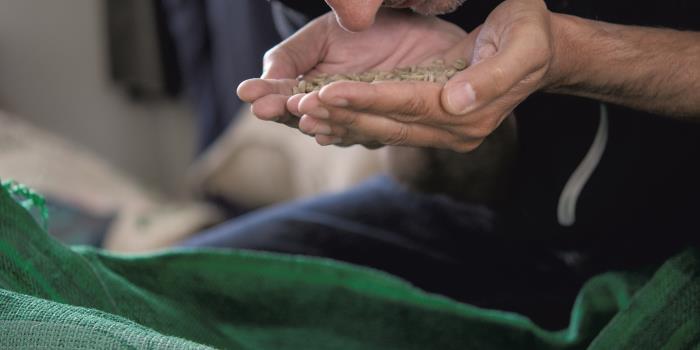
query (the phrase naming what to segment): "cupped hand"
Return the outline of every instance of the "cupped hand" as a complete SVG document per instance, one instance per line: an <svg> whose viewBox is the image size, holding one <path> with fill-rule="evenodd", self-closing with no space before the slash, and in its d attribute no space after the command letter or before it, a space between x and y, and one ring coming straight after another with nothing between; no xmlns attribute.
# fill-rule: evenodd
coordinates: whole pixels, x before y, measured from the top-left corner
<svg viewBox="0 0 700 350"><path fill-rule="evenodd" d="M320 144L340 143L339 137L343 137L342 143L346 145L360 143L370 147L387 143L360 129L354 135L340 124L330 122L328 110L314 107L313 101L319 102L319 92L293 95L292 90L300 76L312 77L321 73L334 74L359 73L369 71L389 71L396 67L428 64L439 58L449 62L465 56L474 40L468 40L468 34L456 26L433 17L425 17L402 11L382 10L378 14L374 24L370 29L359 33L348 32L339 26L334 15L330 13L316 19L289 38L269 51L264 57L264 71L261 78L244 81L238 88L238 94L241 99L252 104L252 111L258 118L298 126L304 132L315 137ZM432 99L439 103L440 84L425 83ZM382 118L382 129L399 125L390 118ZM360 89L371 87L376 84L362 83ZM330 92L339 91L331 88Z"/></svg>
<svg viewBox="0 0 700 350"><path fill-rule="evenodd" d="M325 87L319 92L290 98L287 109L297 115L303 115L299 129L314 135L320 144L383 144L446 148L461 152L471 151L482 143L524 99L537 90L547 85L551 79L550 69L553 64L553 36L550 24L550 14L542 0L507 0L494 9L483 25L468 35L455 35L453 40L442 40L436 45L426 49L424 40L403 39L406 44L421 52L417 57L409 56L405 61L386 60L387 65L378 68L392 68L392 64L415 64L432 55L444 55L450 57L467 57L471 63L470 67L453 77L444 87L437 84L424 82L337 82ZM451 28L438 19L403 18L404 24L412 26L411 21L424 21L431 24L423 28L421 35L440 37L441 28ZM376 44L365 47L368 51L382 47ZM399 53L389 57L403 57Z"/></svg>

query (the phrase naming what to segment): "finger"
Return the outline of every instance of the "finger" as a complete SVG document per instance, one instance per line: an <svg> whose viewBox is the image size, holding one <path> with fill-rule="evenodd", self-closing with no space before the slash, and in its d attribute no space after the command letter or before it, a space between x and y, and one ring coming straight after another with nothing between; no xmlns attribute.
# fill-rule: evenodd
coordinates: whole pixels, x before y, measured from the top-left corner
<svg viewBox="0 0 700 350"><path fill-rule="evenodd" d="M460 137L443 129L415 123L406 123L382 116L342 109L330 109L330 124L346 128L346 134L343 138L350 136L357 138L361 136L363 140L373 140L385 145L391 145L425 147L432 147L454 149L465 144L470 144L477 140L466 137Z"/></svg>
<svg viewBox="0 0 700 350"><path fill-rule="evenodd" d="M447 148L451 148L459 142L455 136L441 129L433 128L418 124L403 123L387 118L362 114L364 115L359 115L354 125L348 132L350 134L359 134L364 136L370 140L374 140L384 145L403 146Z"/></svg>
<svg viewBox="0 0 700 350"><path fill-rule="evenodd" d="M342 146L346 144L342 138L336 136L320 135L315 135L315 139L318 144L322 146L334 145L338 145Z"/></svg>
<svg viewBox="0 0 700 350"><path fill-rule="evenodd" d="M286 104L288 96L276 94L272 94L263 97L255 101L252 105L251 109L253 114L261 120L270 121L278 121L283 122L283 119L291 117L286 108Z"/></svg>
<svg viewBox="0 0 700 350"><path fill-rule="evenodd" d="M464 116L456 116L445 113L419 112L420 107L412 107L416 114L396 113L387 108L383 110L382 114L376 112L372 109L355 109L329 106L321 103L321 107L317 107L320 100L308 95L300 103L304 112L313 116L314 111L324 108L331 125L339 125L350 126L355 123L358 115L365 114L374 115L392 119L400 122L424 125L468 138L481 138L485 132L489 132L493 115L501 113L499 109L507 99L501 99L495 104L489 105L487 110L480 111ZM385 104L387 99L381 98L379 103ZM439 93L432 98L439 101ZM503 105L504 109L509 107Z"/></svg>
<svg viewBox="0 0 700 350"><path fill-rule="evenodd" d="M379 82L375 83L349 82L342 81L331 84L321 89L319 93L320 101L329 106L340 107L375 114L385 115L399 121L410 122L418 122L430 124L450 124L457 123L456 119L443 111L440 100L442 86L436 83L424 82Z"/></svg>
<svg viewBox="0 0 700 350"><path fill-rule="evenodd" d="M319 91L314 91L309 93L302 97L299 103L298 107L300 113L310 115L320 119L329 119L329 112L327 108L321 101L319 98Z"/></svg>
<svg viewBox="0 0 700 350"><path fill-rule="evenodd" d="M300 112L299 109L299 104L301 100L305 95L306 94L297 94L292 96L288 99L286 104L288 112L298 117L301 117L304 113Z"/></svg>
<svg viewBox="0 0 700 350"><path fill-rule="evenodd" d="M326 121L321 120L313 117L309 115L303 115L299 121L299 130L309 135L321 135L341 137L346 134L345 128L336 125L332 125Z"/></svg>
<svg viewBox="0 0 700 350"><path fill-rule="evenodd" d="M534 73L543 68L547 61L542 52L542 48L532 41L538 40L520 40L521 38L515 37L502 47L498 48L491 43L482 43L476 49L475 58L477 62L448 81L441 96L441 100L445 110L453 115L462 115L473 111L510 92L519 83L526 80Z"/></svg>
<svg viewBox="0 0 700 350"><path fill-rule="evenodd" d="M294 87L298 82L294 79L250 79L243 82L237 87L237 94L241 100L251 103L262 97L272 94L291 95Z"/></svg>
<svg viewBox="0 0 700 350"><path fill-rule="evenodd" d="M314 20L305 26L290 37L266 52L263 59L263 73L261 77L267 79L293 79L306 72L312 69L317 63L321 61L328 32L328 28L329 19L334 20L328 15L324 15Z"/></svg>

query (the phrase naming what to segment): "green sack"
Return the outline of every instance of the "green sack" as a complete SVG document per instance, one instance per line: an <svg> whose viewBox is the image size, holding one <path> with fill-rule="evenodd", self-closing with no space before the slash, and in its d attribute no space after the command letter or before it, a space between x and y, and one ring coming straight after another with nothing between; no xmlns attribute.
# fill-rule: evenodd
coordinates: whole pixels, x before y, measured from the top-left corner
<svg viewBox="0 0 700 350"><path fill-rule="evenodd" d="M552 332L541 329L524 317L515 314L477 308L423 292L396 278L377 271L322 259L240 251L194 250L175 250L147 256L121 256L86 247L67 247L49 237L28 211L22 208L6 190L0 189L0 348L40 348L89 349L116 348L145 349L193 349L210 347L233 349L584 349L662 349L694 348L700 338L700 256L696 250L690 250L670 260L652 276L639 273L608 273L594 278L583 287L576 301L568 329Z"/></svg>

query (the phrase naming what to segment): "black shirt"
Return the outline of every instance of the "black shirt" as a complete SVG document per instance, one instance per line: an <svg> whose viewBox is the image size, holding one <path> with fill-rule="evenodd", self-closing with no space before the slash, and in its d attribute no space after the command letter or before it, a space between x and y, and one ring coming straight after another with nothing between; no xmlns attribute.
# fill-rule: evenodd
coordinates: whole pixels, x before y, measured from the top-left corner
<svg viewBox="0 0 700 350"><path fill-rule="evenodd" d="M685 123L617 106L607 106L609 118L608 143L599 165L586 184L577 202L575 224L570 227L562 226L557 219L557 206L562 189L591 146L600 120L600 102L582 98L538 93L530 97L516 109L520 144L520 154L515 187L510 207L503 215L504 230L515 236L553 240L563 244L600 246L607 245L614 249L625 249L627 245L645 246L662 256L697 238L700 226L695 217L700 211L700 124ZM700 0L651 1L627 0L559 0L547 2L550 10L613 23L695 30L700 29ZM468 0L458 11L441 17L468 30L480 25L500 0ZM321 0L309 1L283 0L287 6L312 18L330 10ZM640 249L640 255L645 255L646 249Z"/></svg>

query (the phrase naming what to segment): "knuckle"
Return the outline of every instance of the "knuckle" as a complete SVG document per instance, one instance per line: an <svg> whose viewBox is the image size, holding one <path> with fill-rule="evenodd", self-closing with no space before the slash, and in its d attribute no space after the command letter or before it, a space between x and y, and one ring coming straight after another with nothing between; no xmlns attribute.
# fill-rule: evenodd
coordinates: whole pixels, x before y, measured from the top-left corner
<svg viewBox="0 0 700 350"><path fill-rule="evenodd" d="M269 69L273 64L283 62L287 62L291 64L294 68L298 70L298 64L304 55L298 49L291 45L289 45L285 42L283 42L266 51L263 57L263 66L264 70Z"/></svg>
<svg viewBox="0 0 700 350"><path fill-rule="evenodd" d="M404 145L408 139L409 134L407 125L400 124L398 127L390 131L387 135L381 142L388 145Z"/></svg>
<svg viewBox="0 0 700 350"><path fill-rule="evenodd" d="M277 54L278 56L279 51L279 47L277 46L274 47L269 49L264 53L263 58L264 61L268 61L274 59Z"/></svg>
<svg viewBox="0 0 700 350"><path fill-rule="evenodd" d="M289 59L292 53L291 47L288 47L285 42L283 42L267 50L263 56L263 61L268 61L280 59Z"/></svg>
<svg viewBox="0 0 700 350"><path fill-rule="evenodd" d="M285 59L285 55L283 50L281 46L279 45L278 45L268 50L267 50L263 56L263 65L265 69L266 69L276 61L279 60L283 60Z"/></svg>
<svg viewBox="0 0 700 350"><path fill-rule="evenodd" d="M425 100L418 96L414 96L407 101L405 109L407 113L412 114L410 115L420 116L424 115L428 113L428 106Z"/></svg>

